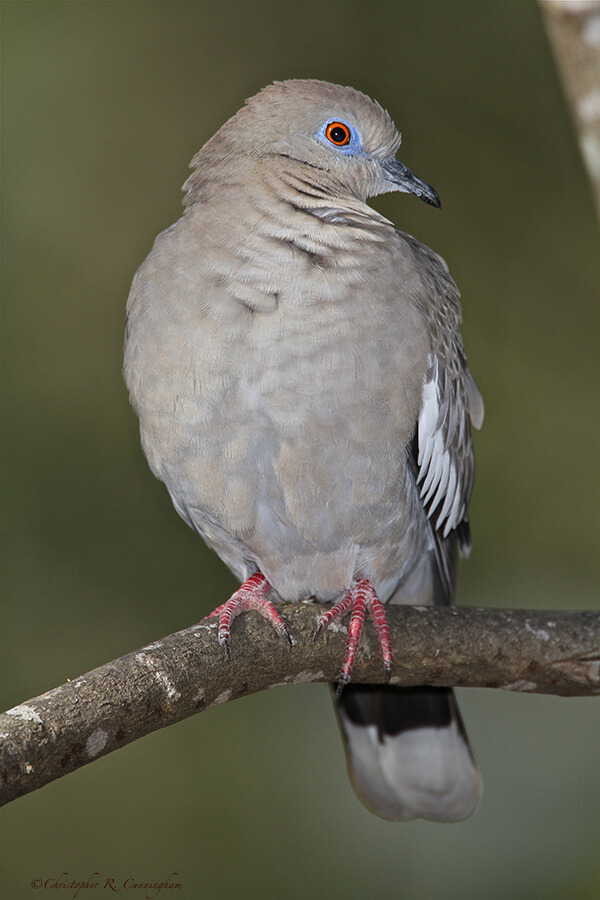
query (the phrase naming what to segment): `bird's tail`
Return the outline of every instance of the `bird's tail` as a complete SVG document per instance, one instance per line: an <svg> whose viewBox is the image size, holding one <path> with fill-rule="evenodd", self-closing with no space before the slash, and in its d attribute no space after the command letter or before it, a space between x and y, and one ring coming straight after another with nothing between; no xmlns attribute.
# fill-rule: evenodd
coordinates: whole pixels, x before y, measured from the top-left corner
<svg viewBox="0 0 600 900"><path fill-rule="evenodd" d="M479 799L481 786L479 774L471 751L453 691L448 688L406 688L378 685L349 685L335 702L340 726L343 734L350 779L358 797L372 812L386 819L401 820L421 818L447 822L461 821L474 812Z"/></svg>

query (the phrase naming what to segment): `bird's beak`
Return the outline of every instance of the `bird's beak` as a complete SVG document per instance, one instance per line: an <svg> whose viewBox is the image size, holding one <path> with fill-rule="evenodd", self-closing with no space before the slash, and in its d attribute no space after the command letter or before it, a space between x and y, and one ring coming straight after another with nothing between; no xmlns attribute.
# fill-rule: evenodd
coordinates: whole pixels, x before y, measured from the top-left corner
<svg viewBox="0 0 600 900"><path fill-rule="evenodd" d="M439 209L441 208L441 202L437 193L433 188L415 175L412 171L395 159L381 162L382 167L388 176L391 183L397 190L414 194L419 198L429 204Z"/></svg>

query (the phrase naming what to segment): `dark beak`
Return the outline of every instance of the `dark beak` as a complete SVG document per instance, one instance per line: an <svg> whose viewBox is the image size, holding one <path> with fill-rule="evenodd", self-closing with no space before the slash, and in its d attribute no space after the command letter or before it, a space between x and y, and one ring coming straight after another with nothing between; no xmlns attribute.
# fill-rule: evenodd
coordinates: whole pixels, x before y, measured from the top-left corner
<svg viewBox="0 0 600 900"><path fill-rule="evenodd" d="M433 206L439 209L441 208L441 202L437 193L434 189L415 175L412 171L395 159L381 162L382 167L389 177L389 181L394 185L397 190L414 194L420 199Z"/></svg>

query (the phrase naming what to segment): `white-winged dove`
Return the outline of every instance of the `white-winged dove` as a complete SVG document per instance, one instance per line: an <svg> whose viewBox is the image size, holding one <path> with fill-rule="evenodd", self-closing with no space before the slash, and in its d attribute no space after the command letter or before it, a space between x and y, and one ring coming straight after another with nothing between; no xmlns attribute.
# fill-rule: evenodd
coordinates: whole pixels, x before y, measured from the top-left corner
<svg viewBox="0 0 600 900"><path fill-rule="evenodd" d="M124 374L140 423L143 448L154 474L166 484L178 514L205 539L244 584L219 610L219 639L229 654L231 622L241 610L256 609L287 638L286 624L272 602L315 599L335 605L320 617L317 631L350 612L349 640L339 680L337 706L352 781L359 798L376 813L389 819L463 820L476 808L481 783L451 689L348 685L365 613L375 622L388 677L393 662L384 603L450 604L455 600L458 551L469 550L468 511L474 467L469 418L479 428L483 417L483 402L467 367L461 339L459 293L443 259L366 205L366 198L390 191L409 192L438 207L437 193L394 158L401 139L387 112L357 90L314 80L292 80L270 85L250 100L198 151L185 187L185 215L157 237L153 249L135 276L128 303Z"/></svg>

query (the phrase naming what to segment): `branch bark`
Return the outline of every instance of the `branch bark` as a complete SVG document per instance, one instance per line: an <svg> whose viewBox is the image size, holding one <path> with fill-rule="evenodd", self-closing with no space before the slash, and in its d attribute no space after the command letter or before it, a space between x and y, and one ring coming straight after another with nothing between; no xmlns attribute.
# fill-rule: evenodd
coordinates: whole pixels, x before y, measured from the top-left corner
<svg viewBox="0 0 600 900"><path fill-rule="evenodd" d="M600 216L600 0L539 0L548 37L550 41L574 122L581 153L591 181L595 197L598 215Z"/></svg>
<svg viewBox="0 0 600 900"><path fill-rule="evenodd" d="M149 733L221 703L275 686L312 682L335 682L345 646L346 629L338 626L312 641L318 607L314 604L280 604L294 642L291 649L259 615L243 614L235 622L230 663L224 657L216 638L216 619L202 622L117 659L0 715L0 803L7 803ZM394 607L387 610L395 659L392 684L500 688L509 690L570 696L600 696L600 612L554 612L452 608ZM381 658L371 625L365 627L353 673L354 683L379 683L384 679Z"/></svg>

